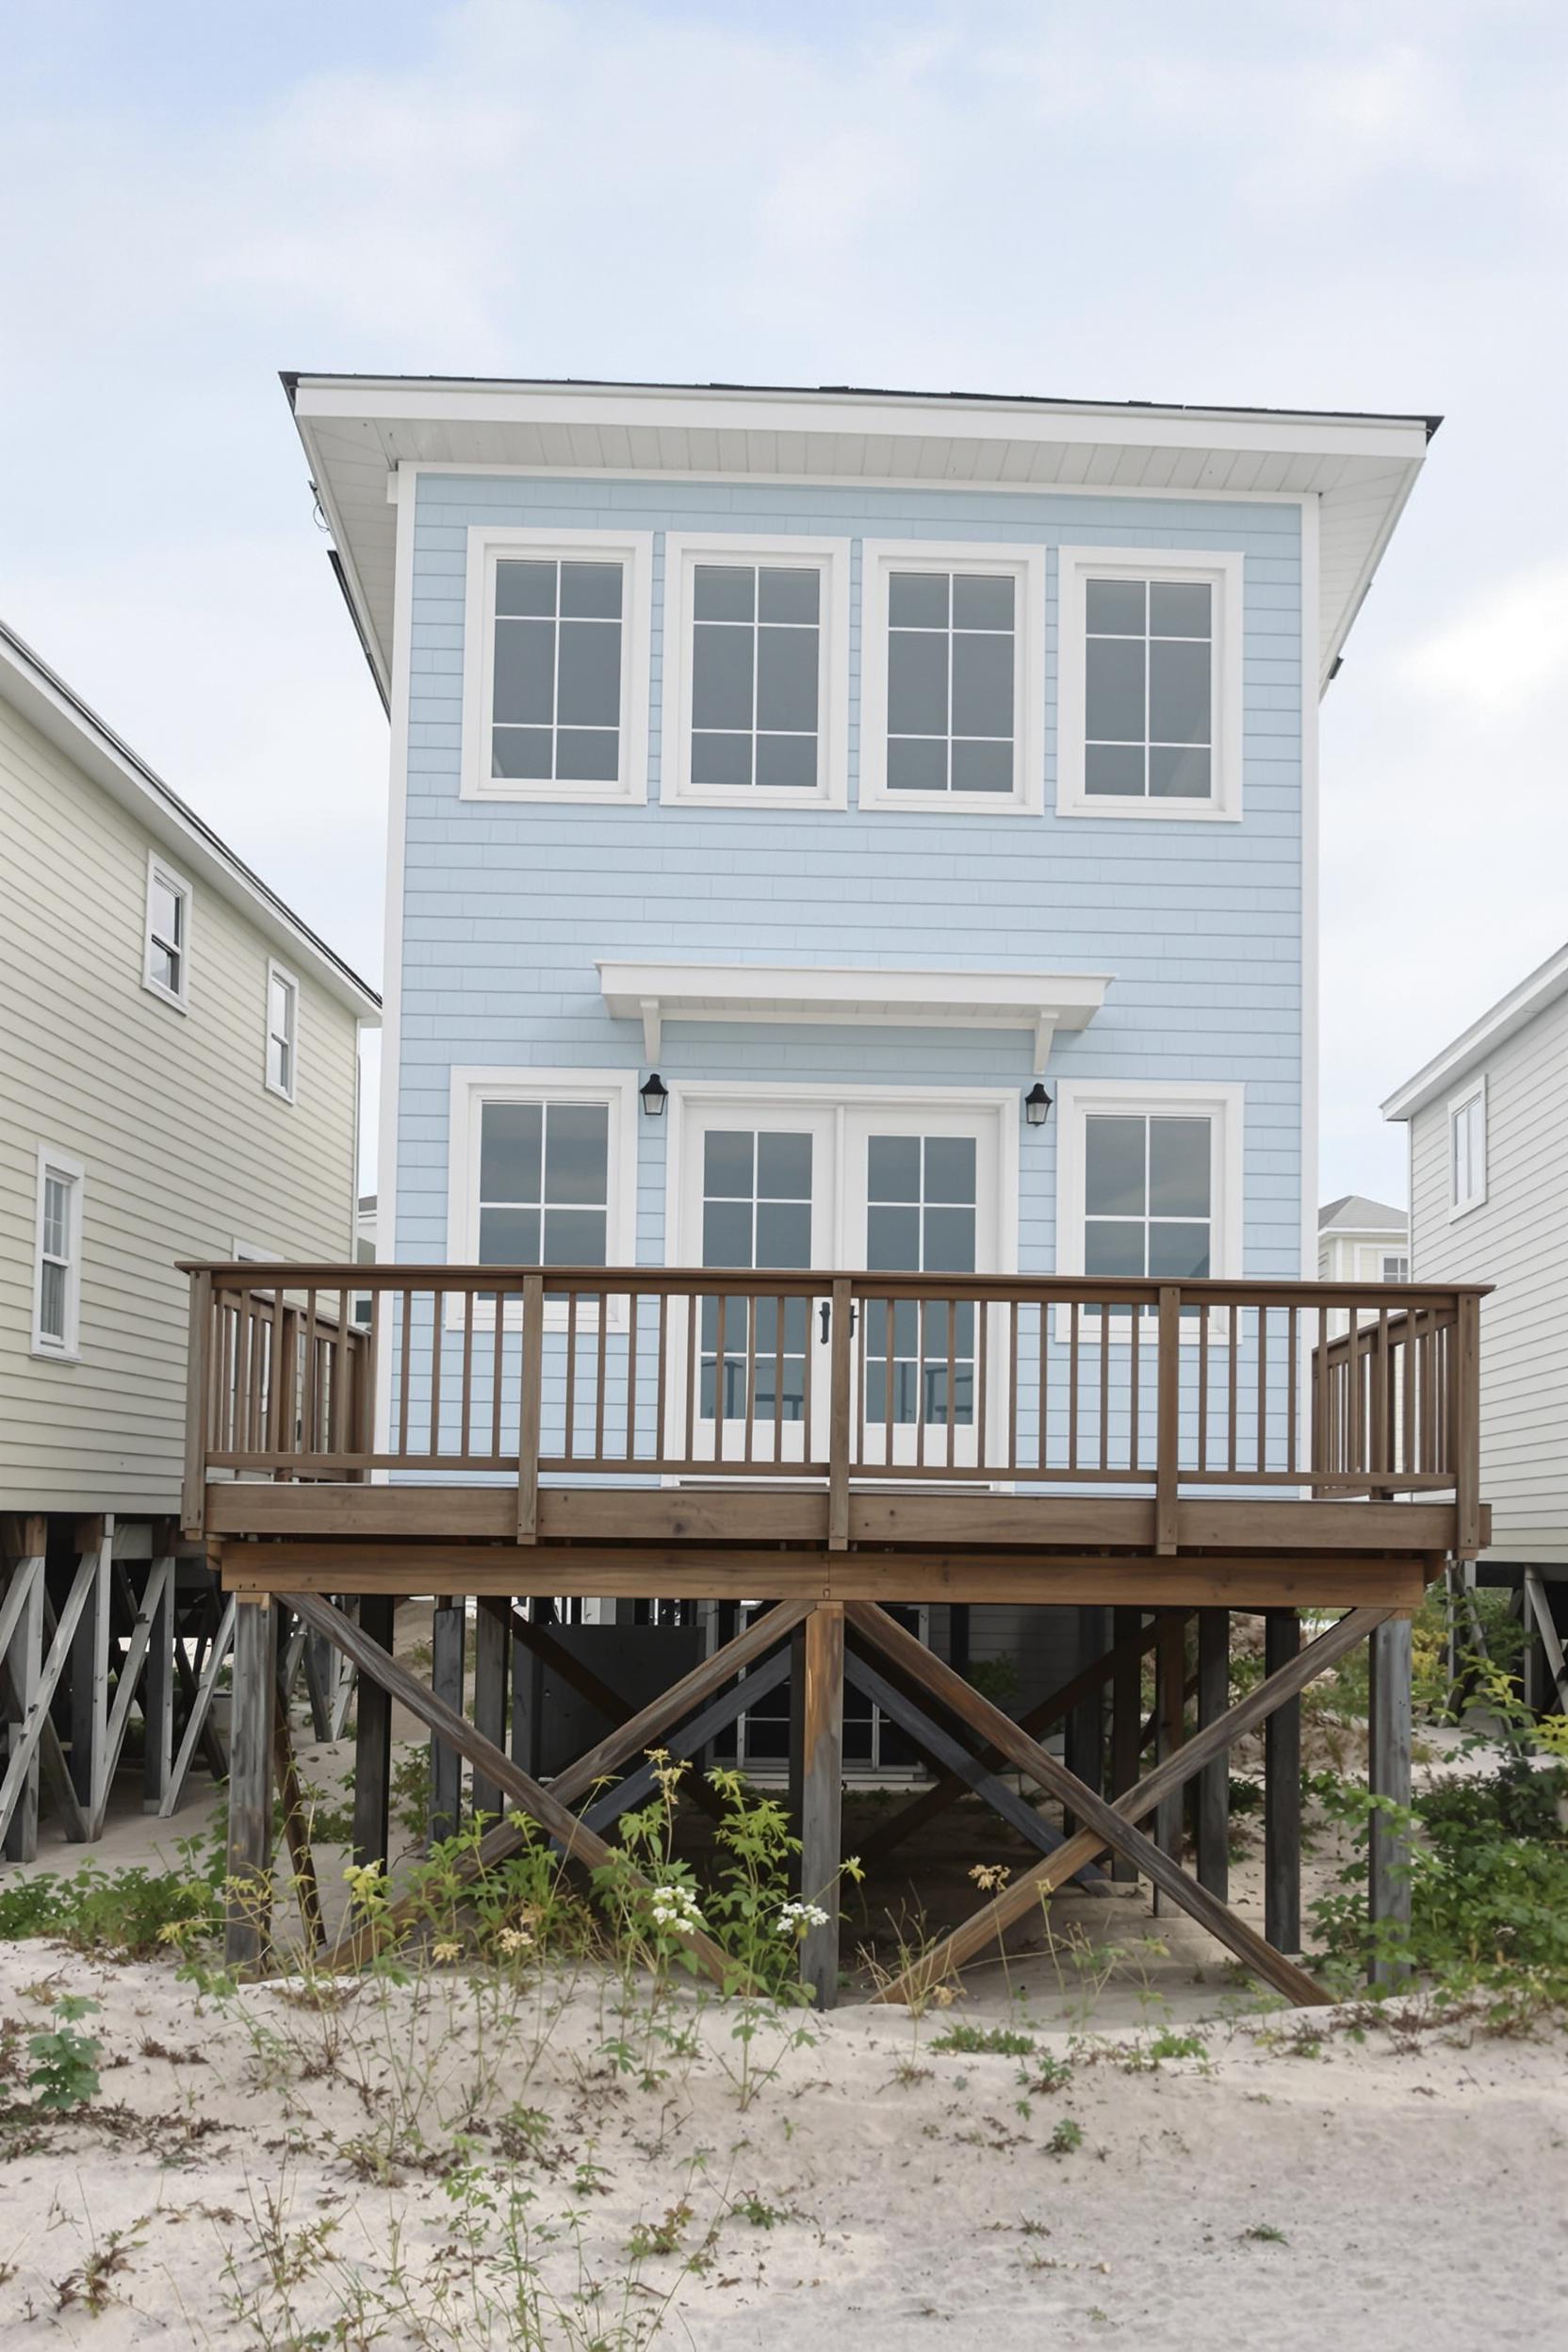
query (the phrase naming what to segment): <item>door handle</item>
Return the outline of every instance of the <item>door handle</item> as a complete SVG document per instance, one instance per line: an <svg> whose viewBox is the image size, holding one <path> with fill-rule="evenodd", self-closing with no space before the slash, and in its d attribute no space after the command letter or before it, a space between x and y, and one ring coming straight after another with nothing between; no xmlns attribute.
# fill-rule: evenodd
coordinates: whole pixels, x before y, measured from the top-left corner
<svg viewBox="0 0 1568 2352"><path fill-rule="evenodd" d="M820 1338L822 1345L829 1341L831 1323L831 1301L825 1299L820 1302L818 1311L821 1324ZM853 1337L857 1326L858 1311L856 1302L850 1302L850 1333Z"/></svg>

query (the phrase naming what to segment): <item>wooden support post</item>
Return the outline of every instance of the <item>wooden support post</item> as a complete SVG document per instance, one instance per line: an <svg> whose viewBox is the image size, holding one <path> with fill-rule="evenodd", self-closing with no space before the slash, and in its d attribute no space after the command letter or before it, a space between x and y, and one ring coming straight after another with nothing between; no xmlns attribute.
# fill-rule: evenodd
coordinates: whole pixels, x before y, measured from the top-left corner
<svg viewBox="0 0 1568 2352"><path fill-rule="evenodd" d="M231 1968L253 1970L264 1966L270 1946L272 1888L272 1806L276 1612L268 1601L246 1599L237 1606L235 1618L227 1855L228 1889L224 1963Z"/></svg>
<svg viewBox="0 0 1568 2352"><path fill-rule="evenodd" d="M949 1660L956 1670L967 1677L971 1664L972 1636L971 1607L967 1604L955 1603L950 1606L948 1651Z"/></svg>
<svg viewBox="0 0 1568 2352"><path fill-rule="evenodd" d="M1400 1617L1382 1624L1370 1639L1368 1792L1401 1807L1410 1806L1412 1787L1412 1689L1413 1638L1410 1619ZM1372 1815L1368 1851L1368 1896L1370 1927L1408 1931L1412 1916L1408 1841L1380 1814ZM1384 1984L1401 1982L1410 1972L1396 1953L1374 1953L1370 1970L1371 1982Z"/></svg>
<svg viewBox="0 0 1568 2352"><path fill-rule="evenodd" d="M173 1653L176 1623L176 1522L165 1521L153 1525L149 1592L155 1586L156 1597L148 1613L148 1637L141 1702L144 1725L142 1800L144 1812L156 1815L168 1788L172 1765L173 1698L175 1675Z"/></svg>
<svg viewBox="0 0 1568 2352"><path fill-rule="evenodd" d="M1112 1614L1116 1659L1112 1675L1111 1787L1112 1799L1119 1799L1136 1784L1140 1768L1142 1707L1142 1651L1138 1642L1143 1627L1143 1611L1131 1608L1117 1608ZM1111 1876L1116 1883L1136 1883L1136 1863L1118 1852L1112 1855Z"/></svg>
<svg viewBox="0 0 1568 2352"><path fill-rule="evenodd" d="M511 1645L511 1602L498 1596L484 1596L477 1604L473 1717L477 1728L497 1747L505 1749L508 1652ZM474 1813L492 1822L501 1818L504 1798L498 1785L476 1769L472 1782Z"/></svg>
<svg viewBox="0 0 1568 2352"><path fill-rule="evenodd" d="M1282 1952L1294 1953L1300 1950L1301 1740L1299 1700L1290 1700L1269 1716L1265 1732L1265 1935L1269 1944ZM1265 1610L1265 1671L1269 1676L1290 1664L1299 1651L1299 1621L1295 1609Z"/></svg>
<svg viewBox="0 0 1568 2352"><path fill-rule="evenodd" d="M1184 1615L1178 1611L1161 1611L1156 1651L1156 1762L1165 1762L1177 1754L1184 1743L1185 1732L1186 1631ZM1171 1860L1180 1860L1183 1839L1183 1805L1180 1788L1176 1788L1157 1806L1154 1823L1154 1841ZM1163 1905L1157 1886L1153 1895L1153 1909L1157 1917Z"/></svg>
<svg viewBox="0 0 1568 2352"><path fill-rule="evenodd" d="M463 1600L456 1595L439 1596L433 1622L432 1688L438 1699L459 1715L463 1714L466 1610ZM457 1834L461 1816L461 1758L457 1751L433 1734L431 1745L431 1785L429 1840L431 1847Z"/></svg>
<svg viewBox="0 0 1568 2352"><path fill-rule="evenodd" d="M356 1711L352 1837L354 1864L362 1867L389 1860L390 1767L391 1763L391 1701L385 1690L369 1677L359 1677ZM359 1624L364 1633L390 1654L393 1648L395 1599L388 1595L365 1595L360 1600Z"/></svg>
<svg viewBox="0 0 1568 2352"><path fill-rule="evenodd" d="M1223 1902L1228 1900L1229 1853L1229 1758L1221 1755L1202 1769L1193 1784L1196 1794L1196 1873L1200 1884ZM1217 1722L1230 1706L1230 1613L1223 1609L1206 1608L1198 1611L1198 1723L1200 1730Z"/></svg>
<svg viewBox="0 0 1568 2352"><path fill-rule="evenodd" d="M0 1664L6 1668L9 1692L7 1711L13 1718L8 1742L4 1785L8 1793L0 1806L5 1858L11 1861L29 1861L37 1857L39 1768L37 1741L26 1763L16 1764L36 1710L43 1704L41 1694L43 1628L43 1595L48 1522L40 1515L24 1521L20 1533L20 1554L12 1561L0 1613L0 1626L9 1625L0 1640Z"/></svg>
<svg viewBox="0 0 1568 2352"><path fill-rule="evenodd" d="M107 1515L78 1521L74 1539L83 1566L93 1561L91 1585L71 1642L69 1704L71 1735L70 1770L78 1800L90 1821L97 1816L106 1760L109 1630L113 1519Z"/></svg>
<svg viewBox="0 0 1568 2352"><path fill-rule="evenodd" d="M1097 1793L1103 1793L1104 1774L1105 1687L1102 1682L1085 1692L1066 1718L1064 1754L1068 1769ZM1111 1647L1108 1609L1095 1607L1079 1607L1075 1611L1075 1672L1082 1673ZM1069 1817L1065 1823L1070 1835L1078 1824Z"/></svg>
<svg viewBox="0 0 1568 2352"><path fill-rule="evenodd" d="M801 1950L802 1976L820 2010L834 2007L838 1998L841 1888L844 1611L841 1603L820 1603L806 1621L804 1631L804 1668L801 1891L804 1900L818 1904L828 1915L825 1924L808 1929Z"/></svg>
<svg viewBox="0 0 1568 2352"><path fill-rule="evenodd" d="M198 1684L189 1695L189 1712L166 1793L159 1808L159 1818L170 1818L178 1808L198 1740L206 1742L209 1761L217 1772L217 1757L220 1756L225 1773L231 1765L214 1738L208 1739L210 1710L219 1674L235 1634L237 1619L237 1598L229 1596L210 1642ZM177 1644L175 1654L177 1672L184 1662L182 1650Z"/></svg>
<svg viewBox="0 0 1568 2352"><path fill-rule="evenodd" d="M544 1338L544 1297L542 1274L524 1276L522 1305L523 1324L515 1533L519 1544L537 1541L538 1471L542 1424ZM498 1378L503 1344L504 1299L498 1304L495 1348ZM573 1436L568 1428L568 1446Z"/></svg>
<svg viewBox="0 0 1568 2352"><path fill-rule="evenodd" d="M511 1671L512 1701L510 1753L514 1760L536 1780L542 1772L545 1660L518 1632L518 1609L514 1607ZM529 1625L539 1626L544 1603L537 1596L528 1600Z"/></svg>
<svg viewBox="0 0 1568 2352"><path fill-rule="evenodd" d="M852 1284L846 1277L837 1277L832 1283L830 1344L828 1550L842 1551L848 1544L853 1361L852 1326L856 1311L852 1299Z"/></svg>

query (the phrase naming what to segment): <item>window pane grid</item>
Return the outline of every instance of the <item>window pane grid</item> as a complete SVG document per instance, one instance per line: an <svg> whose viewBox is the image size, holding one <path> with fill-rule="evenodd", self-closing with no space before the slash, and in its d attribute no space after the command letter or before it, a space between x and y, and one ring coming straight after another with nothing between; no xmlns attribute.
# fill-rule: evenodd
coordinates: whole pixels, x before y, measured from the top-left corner
<svg viewBox="0 0 1568 2352"><path fill-rule="evenodd" d="M603 1266L607 1263L609 1113L605 1104L487 1102L482 1107L478 1261L482 1264Z"/></svg>
<svg viewBox="0 0 1568 2352"><path fill-rule="evenodd" d="M71 1272L74 1249L73 1232L74 1179L51 1170L45 1170L40 1244L38 1331L40 1339L63 1348L67 1343Z"/></svg>
<svg viewBox="0 0 1568 2352"><path fill-rule="evenodd" d="M1085 1274L1110 1279L1181 1281L1206 1278L1212 1271L1212 1122L1209 1119L1152 1114L1092 1115L1086 1122ZM1112 1319L1125 1320L1132 1310L1107 1309Z"/></svg>
<svg viewBox="0 0 1568 2352"><path fill-rule="evenodd" d="M872 1138L867 1154L867 1258L870 1270L972 1274L976 1256L976 1152L972 1137L881 1135ZM946 1425L951 1317L954 1427L972 1427L974 1411L975 1310L972 1301L920 1301L868 1299L865 1307L866 1416L868 1426Z"/></svg>
<svg viewBox="0 0 1568 2352"><path fill-rule="evenodd" d="M821 633L818 568L699 563L694 569L691 758L692 782L700 787L813 791L819 783ZM726 711L723 699L743 682L745 694ZM775 712L781 704L802 724L783 725Z"/></svg>
<svg viewBox="0 0 1568 2352"><path fill-rule="evenodd" d="M617 561L533 558L498 562L492 646L492 776L517 780L615 783L619 776L624 565Z"/></svg>
<svg viewBox="0 0 1568 2352"><path fill-rule="evenodd" d="M1086 583L1086 792L1089 796L1209 799L1212 795L1213 724L1213 590L1207 581L1091 580Z"/></svg>
<svg viewBox="0 0 1568 2352"><path fill-rule="evenodd" d="M1016 584L1012 576L897 571L889 576L888 788L893 792L1011 792L1014 787L1016 709ZM940 718L940 725L909 724L925 715ZM957 725L960 715L987 724ZM939 711L930 691L939 684Z"/></svg>
<svg viewBox="0 0 1568 2352"><path fill-rule="evenodd" d="M704 1266L751 1271L775 1266L798 1271L810 1266L813 1142L809 1134L711 1128L704 1137L702 1219ZM749 1364L753 1424L803 1421L810 1304L807 1298L774 1299L705 1297L700 1305L700 1412L705 1419L743 1420L746 1416Z"/></svg>

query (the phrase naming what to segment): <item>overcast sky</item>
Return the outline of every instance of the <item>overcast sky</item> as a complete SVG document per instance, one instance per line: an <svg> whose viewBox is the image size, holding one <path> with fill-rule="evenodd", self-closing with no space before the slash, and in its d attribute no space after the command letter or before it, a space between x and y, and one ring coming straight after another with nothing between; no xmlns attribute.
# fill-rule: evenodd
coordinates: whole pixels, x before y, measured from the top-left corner
<svg viewBox="0 0 1568 2352"><path fill-rule="evenodd" d="M0 612L367 976L379 980L386 736L379 705L328 568L278 368L820 383L1445 414L1446 419L1324 707L1323 1197L1352 1188L1404 1199L1403 1136L1379 1119L1379 1099L1568 936L1568 548L1563 444L1568 11L1560 0L1358 0L875 5L386 0L0 0Z"/></svg>

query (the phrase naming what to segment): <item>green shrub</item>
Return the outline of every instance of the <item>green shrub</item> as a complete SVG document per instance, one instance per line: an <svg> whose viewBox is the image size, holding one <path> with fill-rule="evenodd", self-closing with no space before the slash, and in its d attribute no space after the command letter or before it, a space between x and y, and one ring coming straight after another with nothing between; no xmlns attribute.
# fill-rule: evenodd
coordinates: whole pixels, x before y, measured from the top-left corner
<svg viewBox="0 0 1568 2352"><path fill-rule="evenodd" d="M182 1870L150 1871L140 1867L112 1872L88 1862L70 1878L45 1872L0 1890L0 1940L52 1936L83 1952L108 1952L134 1959L153 1956L179 1932L179 1941L197 1941L221 1932L221 1889L211 1878Z"/></svg>

